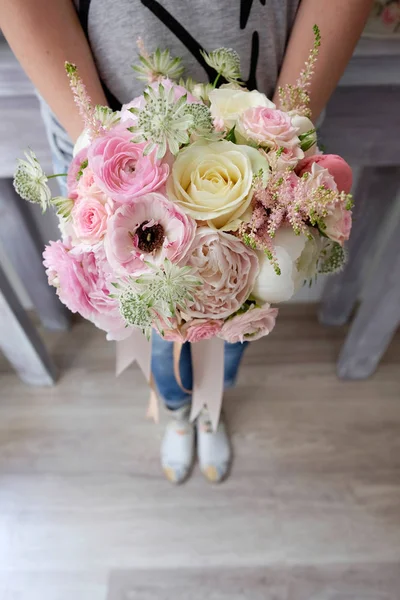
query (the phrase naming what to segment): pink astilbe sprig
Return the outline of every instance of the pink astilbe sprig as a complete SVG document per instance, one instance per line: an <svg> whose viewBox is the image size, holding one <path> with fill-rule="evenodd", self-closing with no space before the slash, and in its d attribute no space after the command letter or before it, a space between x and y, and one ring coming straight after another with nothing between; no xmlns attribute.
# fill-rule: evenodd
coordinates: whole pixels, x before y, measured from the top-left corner
<svg viewBox="0 0 400 600"><path fill-rule="evenodd" d="M322 232L326 227L324 219L333 212L336 207L342 206L349 211L352 207L353 203L351 194L347 194L343 191L338 191L336 187L332 188L316 184L309 173L304 173L293 190L293 201L288 208L287 218L293 229L296 234L306 233L306 226L310 225L316 227Z"/></svg>
<svg viewBox="0 0 400 600"><path fill-rule="evenodd" d="M309 94L307 89L310 85L312 77L313 76L321 42L321 37L319 27L315 24L313 28L314 34L314 43L304 67L301 72L295 84L296 85L289 84L279 88L280 109L287 112L294 111L298 114L311 117L311 112L309 108L310 99Z"/></svg>
<svg viewBox="0 0 400 600"><path fill-rule="evenodd" d="M65 62L65 68L69 81L71 90L73 93L75 103L83 120L85 129L86 129L92 139L104 133L106 129L99 118L97 117L96 108L92 106L90 97L82 80L79 75L77 66L69 62Z"/></svg>
<svg viewBox="0 0 400 600"><path fill-rule="evenodd" d="M345 207L349 211L352 206L352 195L338 191L336 187L332 189L318 183L309 173L305 173L299 178L289 167L286 171L280 172L273 171L265 186L261 177L256 177L253 184L252 215L249 223L243 223L239 230L239 234L245 243L254 249L263 250L278 274L280 271L274 248L274 238L277 231L280 227L290 225L297 236L303 234L311 239L309 227L316 227L323 233L326 228L325 219L339 206Z"/></svg>
<svg viewBox="0 0 400 600"><path fill-rule="evenodd" d="M254 249L258 249L264 251L274 268L277 274L280 274L280 269L277 261L273 239L276 231L283 223L287 212L287 208L283 199L287 202L292 195L292 181L293 174L291 169L288 169L282 173L273 172L266 186L262 176L255 177L253 182L252 215L249 222L242 224L239 230L239 234L245 243Z"/></svg>

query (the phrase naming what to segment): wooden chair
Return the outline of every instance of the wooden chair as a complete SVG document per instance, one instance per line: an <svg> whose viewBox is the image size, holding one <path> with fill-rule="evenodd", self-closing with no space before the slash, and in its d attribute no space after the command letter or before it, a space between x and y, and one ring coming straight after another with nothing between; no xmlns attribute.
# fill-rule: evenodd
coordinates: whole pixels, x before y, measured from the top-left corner
<svg viewBox="0 0 400 600"><path fill-rule="evenodd" d="M400 211L396 201L400 188L400 67L400 41L362 40L343 79L328 106L326 119L321 129L321 136L327 152L341 154L359 171L354 193L355 201L353 232L348 246L349 260L343 272L329 279L324 290L320 312L320 322L330 325L338 325L348 322L358 302L361 302L339 357L337 369L339 377L346 379L366 378L374 372L400 322Z"/></svg>
<svg viewBox="0 0 400 600"><path fill-rule="evenodd" d="M0 39L0 105L2 116L0 123L0 241L9 261L24 287L44 327L51 329L66 329L69 324L69 316L57 297L54 290L48 285L41 257L44 242L37 228L31 207L17 196L13 188L12 179L17 157L22 155L23 150L34 142L40 159L44 161L46 167L51 168L48 146L43 127L40 120L39 105L32 86L24 74L4 41ZM23 381L32 384L47 385L55 382L56 370L35 328L23 309L4 271L0 265L0 348L13 365Z"/></svg>

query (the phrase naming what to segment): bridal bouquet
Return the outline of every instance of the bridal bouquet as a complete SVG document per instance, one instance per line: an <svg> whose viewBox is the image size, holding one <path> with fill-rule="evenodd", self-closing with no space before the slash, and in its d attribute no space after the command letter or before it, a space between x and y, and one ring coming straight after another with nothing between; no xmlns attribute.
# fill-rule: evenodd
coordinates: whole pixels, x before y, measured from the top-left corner
<svg viewBox="0 0 400 600"><path fill-rule="evenodd" d="M341 157L320 154L315 129L310 119L308 89L320 43L319 30L315 26L315 44L296 84L280 90L280 109L259 90L247 90L241 81L239 57L233 50L222 48L203 55L216 74L214 83L197 83L190 79L183 80L181 61L165 50L148 54L141 44L138 76L147 83L143 93L116 113L105 107L93 107L74 64L65 64L74 97L83 118L84 131L75 148L75 155L67 175L68 197L52 197L46 177L32 151L19 163L15 176L15 188L22 197L43 207L56 206L62 238L47 245L43 255L49 283L55 287L62 303L107 332L108 339L125 339L136 327L148 336L154 329L167 340L196 342L216 336L230 342L258 339L273 330L278 310L270 306L288 300L305 281L312 281L318 273L333 272L341 267L345 257L343 245L351 230L351 169Z"/></svg>

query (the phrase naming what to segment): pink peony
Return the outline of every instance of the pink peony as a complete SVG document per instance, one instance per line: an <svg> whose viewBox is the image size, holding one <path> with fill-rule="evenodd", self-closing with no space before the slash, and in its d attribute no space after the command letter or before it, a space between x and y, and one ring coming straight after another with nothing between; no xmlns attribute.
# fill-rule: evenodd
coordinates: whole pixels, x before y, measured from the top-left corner
<svg viewBox="0 0 400 600"><path fill-rule="evenodd" d="M196 317L205 319L214 318L224 319L228 317L239 309L248 297L256 279L259 265L256 253L231 234L206 227L197 228L195 239L184 263L196 269L203 284L196 296L194 303L186 313L191 318Z"/></svg>
<svg viewBox="0 0 400 600"><path fill-rule="evenodd" d="M346 209L343 205L340 205L335 207L331 215L325 218L324 221L327 228L323 231L330 239L339 243L342 245L349 239L352 225L352 212Z"/></svg>
<svg viewBox="0 0 400 600"><path fill-rule="evenodd" d="M89 318L91 313L91 307L85 283L85 277L82 264L78 257L70 253L71 246L60 241L52 242L45 249L43 254L44 264L48 278L49 284L55 286L57 290L57 294L62 302L73 312L78 312L85 318Z"/></svg>
<svg viewBox="0 0 400 600"><path fill-rule="evenodd" d="M99 327L109 332L118 332L118 338L126 334L125 326L119 313L117 300L110 297L112 276L110 267L107 262L102 248L87 251L78 246L72 249L70 244L56 241L47 246L43 254L46 271L50 284L56 287L59 298L72 312L77 312L87 319L92 321Z"/></svg>
<svg viewBox="0 0 400 600"><path fill-rule="evenodd" d="M186 323L182 326L181 331L184 337L185 341L193 343L198 341L205 340L215 337L220 333L223 324L223 320L201 319L195 319Z"/></svg>
<svg viewBox="0 0 400 600"><path fill-rule="evenodd" d="M225 322L223 326L219 337L230 343L234 343L248 341L254 341L268 334L273 330L278 314L278 309L272 308L268 303L259 308L254 305L245 312L237 315Z"/></svg>
<svg viewBox="0 0 400 600"><path fill-rule="evenodd" d="M78 174L81 169L82 165L87 159L87 155L88 147L84 148L73 158L68 170L67 183L68 197L72 199L76 199L77 195L78 178Z"/></svg>
<svg viewBox="0 0 400 600"><path fill-rule="evenodd" d="M153 193L142 196L131 203L120 206L108 222L107 232L105 243L107 257L112 267L123 273L138 275L149 270L144 261L159 265L166 259L176 263L182 260L191 244L195 235L196 225L195 221L187 215L176 205L167 200L164 196L158 193Z"/></svg>
<svg viewBox="0 0 400 600"><path fill-rule="evenodd" d="M138 144L131 142L132 134L126 129L125 125L118 125L104 135L94 140L88 151L89 165L93 172L94 180L101 189L115 201L126 202L147 193L155 191L165 183L169 173L169 166L164 162L157 160L154 152L147 156L142 155L145 144Z"/></svg>
<svg viewBox="0 0 400 600"><path fill-rule="evenodd" d="M350 192L352 185L352 170L345 160L339 156L335 155L331 155L315 155L300 161L296 169L296 173L301 177L306 172L310 173L314 164L319 165L322 169L327 169L337 185L337 189L346 193Z"/></svg>
<svg viewBox="0 0 400 600"><path fill-rule="evenodd" d="M250 108L243 112L237 125L237 129L240 135L242 135L247 139L253 140L259 144L271 147L292 146L298 143L297 128L293 126L290 116L286 113L277 109L259 106L261 107Z"/></svg>

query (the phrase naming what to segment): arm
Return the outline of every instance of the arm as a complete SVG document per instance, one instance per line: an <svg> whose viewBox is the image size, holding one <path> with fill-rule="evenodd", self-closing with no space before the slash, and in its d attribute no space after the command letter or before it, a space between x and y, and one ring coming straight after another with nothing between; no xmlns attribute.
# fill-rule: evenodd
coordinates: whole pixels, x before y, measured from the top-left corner
<svg viewBox="0 0 400 600"><path fill-rule="evenodd" d="M309 89L311 102L310 107L313 121L315 122L329 99L345 69L364 27L372 7L373 0L302 0L295 21L280 74L274 98L274 102L279 106L278 87L289 83L294 84L307 59L310 49L313 45L313 25L317 24L321 33L321 46L315 70Z"/></svg>
<svg viewBox="0 0 400 600"><path fill-rule="evenodd" d="M72 0L0 0L0 26L13 51L31 80L52 109L73 140L77 139L83 128L83 124L72 95L64 68L65 60L77 64L81 76L85 84L93 104L107 104L96 69L89 45L79 22Z"/></svg>

